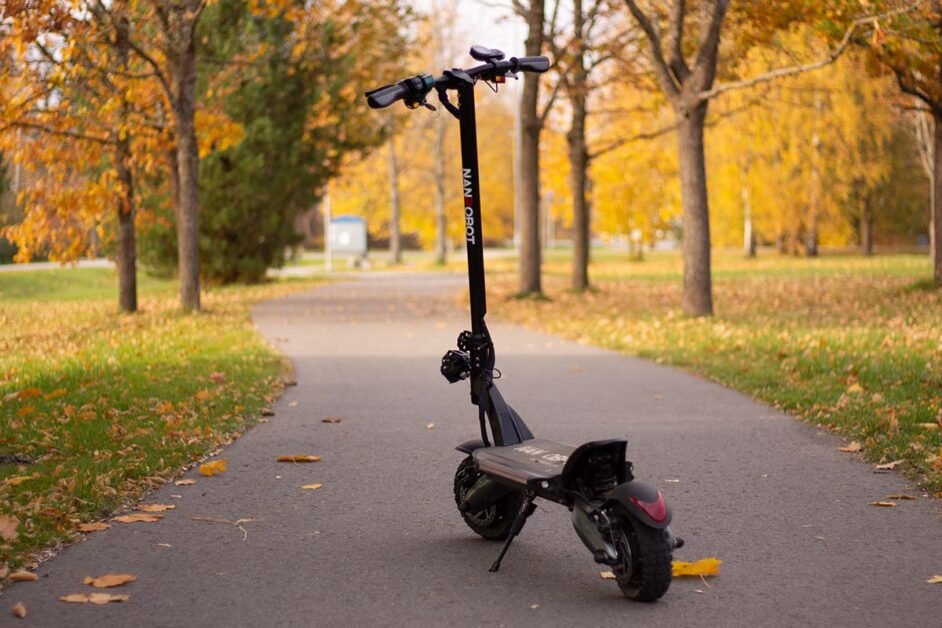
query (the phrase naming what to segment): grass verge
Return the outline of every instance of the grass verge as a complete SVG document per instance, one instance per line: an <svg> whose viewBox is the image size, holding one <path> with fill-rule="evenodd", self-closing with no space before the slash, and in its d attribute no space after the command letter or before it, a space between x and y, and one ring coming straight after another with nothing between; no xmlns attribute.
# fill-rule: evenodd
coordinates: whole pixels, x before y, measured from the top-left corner
<svg viewBox="0 0 942 628"><path fill-rule="evenodd" d="M931 269L924 256L902 255L867 258L847 255L800 259L772 255L748 261L733 253L714 256L715 317L692 319L681 314L680 255L664 253L636 263L612 254L599 254L593 269L596 290L580 295L567 291L568 260L560 254L550 254L545 267L546 300L515 299L514 260L502 260L495 264L495 302L491 309L496 315L555 334L690 370L804 419L836 431L863 444L863 456L874 462L902 461L898 468L924 487L942 498L942 291L926 289Z"/></svg>
<svg viewBox="0 0 942 628"><path fill-rule="evenodd" d="M204 293L204 311L195 316L178 313L174 283L148 279L142 282L140 312L134 315L117 314L113 272L109 269L64 269L0 274L0 525L7 534L0 539L0 571L32 563L40 550L72 537L78 524L105 516L165 482L183 467L244 431L278 392L284 361L252 328L247 309L254 302L313 285L309 280L282 281L258 286L214 289Z"/></svg>

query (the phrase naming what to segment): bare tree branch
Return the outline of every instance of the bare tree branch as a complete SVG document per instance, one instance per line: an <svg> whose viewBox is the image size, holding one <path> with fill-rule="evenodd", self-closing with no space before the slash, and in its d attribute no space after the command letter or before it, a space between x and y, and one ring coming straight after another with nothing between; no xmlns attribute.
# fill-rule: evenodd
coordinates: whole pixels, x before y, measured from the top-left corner
<svg viewBox="0 0 942 628"><path fill-rule="evenodd" d="M643 30L649 42L655 73L664 92L672 99L679 96L681 86L674 76L664 58L660 36L650 19L639 7L635 0L624 0L628 8Z"/></svg>

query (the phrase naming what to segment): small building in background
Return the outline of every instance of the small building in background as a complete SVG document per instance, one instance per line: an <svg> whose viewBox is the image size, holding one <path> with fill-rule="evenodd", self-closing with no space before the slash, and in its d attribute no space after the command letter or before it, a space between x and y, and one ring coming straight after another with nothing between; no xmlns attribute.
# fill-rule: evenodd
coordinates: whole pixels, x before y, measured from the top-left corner
<svg viewBox="0 0 942 628"><path fill-rule="evenodd" d="M334 255L348 257L352 267L363 267L367 265L368 248L367 243L367 227L366 222L363 218L355 216L339 216L330 221L327 253L329 266Z"/></svg>

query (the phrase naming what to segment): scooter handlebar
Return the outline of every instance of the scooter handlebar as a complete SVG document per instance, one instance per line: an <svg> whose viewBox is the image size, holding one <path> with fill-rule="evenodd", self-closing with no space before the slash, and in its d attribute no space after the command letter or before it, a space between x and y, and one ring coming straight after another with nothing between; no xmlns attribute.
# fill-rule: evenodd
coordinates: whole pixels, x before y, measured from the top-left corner
<svg viewBox="0 0 942 628"><path fill-rule="evenodd" d="M409 91L407 87L397 82L396 84L388 85L366 92L367 101L369 106L374 109L384 108L392 104L407 95Z"/></svg>
<svg viewBox="0 0 942 628"><path fill-rule="evenodd" d="M545 72L550 68L550 63L547 57L543 56L537 56L535 57L526 57L511 59L511 61L516 61L518 65L519 71L541 73Z"/></svg>

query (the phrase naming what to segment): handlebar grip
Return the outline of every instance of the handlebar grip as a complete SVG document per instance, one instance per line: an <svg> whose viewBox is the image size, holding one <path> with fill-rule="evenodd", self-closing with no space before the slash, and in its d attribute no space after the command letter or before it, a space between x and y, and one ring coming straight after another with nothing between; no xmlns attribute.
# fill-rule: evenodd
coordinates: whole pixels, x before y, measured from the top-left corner
<svg viewBox="0 0 942 628"><path fill-rule="evenodd" d="M518 65L519 71L542 73L547 71L550 67L550 63L547 57L543 56L537 56L535 57L524 57L515 59Z"/></svg>
<svg viewBox="0 0 942 628"><path fill-rule="evenodd" d="M408 88L400 83L388 85L369 91L365 93L369 107L375 109L384 108L390 105L404 97L408 94Z"/></svg>

